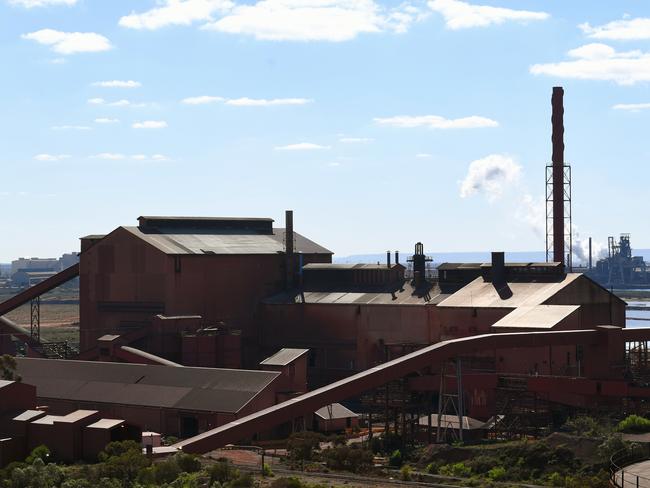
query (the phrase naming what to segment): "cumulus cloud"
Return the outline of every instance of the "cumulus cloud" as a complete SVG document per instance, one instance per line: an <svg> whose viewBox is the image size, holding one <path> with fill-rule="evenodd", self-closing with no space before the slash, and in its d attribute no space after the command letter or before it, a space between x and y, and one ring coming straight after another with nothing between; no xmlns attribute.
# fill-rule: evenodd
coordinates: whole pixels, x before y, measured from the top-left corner
<svg viewBox="0 0 650 488"><path fill-rule="evenodd" d="M128 15L120 18L119 25L123 27L142 30L154 30L173 25L179 25L186 26L199 21L205 22L213 20L213 14L226 12L234 6L233 2L229 0L163 0L160 6L141 13L132 12Z"/></svg>
<svg viewBox="0 0 650 488"><path fill-rule="evenodd" d="M414 156L417 158L424 159L431 158L432 156L431 154L427 153L418 153Z"/></svg>
<svg viewBox="0 0 650 488"><path fill-rule="evenodd" d="M330 146L326 146L307 142L301 142L303 143L298 143L275 147L275 151L276 150L300 151L305 150L321 150L330 149Z"/></svg>
<svg viewBox="0 0 650 488"><path fill-rule="evenodd" d="M9 5L16 5L21 6L26 8L43 7L61 5L72 6L76 4L79 0L9 0Z"/></svg>
<svg viewBox="0 0 650 488"><path fill-rule="evenodd" d="M650 103L641 103L621 104L617 104L612 107L615 110L620 110L638 112L638 111L650 109Z"/></svg>
<svg viewBox="0 0 650 488"><path fill-rule="evenodd" d="M204 28L228 33L249 35L260 40L285 41L321 41L338 42L351 40L363 33L376 33L390 31L400 33L405 32L412 23L421 19L423 15L418 8L406 4L390 9L381 6L372 0L321 0L317 2L307 2L303 0L262 0L252 4L244 4L233 7L229 13L216 21L206 24Z"/></svg>
<svg viewBox="0 0 650 488"><path fill-rule="evenodd" d="M40 161L59 161L70 158L71 156L67 154L56 154L58 155L44 153L42 154L38 154L34 156L34 159Z"/></svg>
<svg viewBox="0 0 650 488"><path fill-rule="evenodd" d="M92 86L107 88L137 88L142 86L140 82L135 81L131 80L111 80L107 81L101 81L92 83Z"/></svg>
<svg viewBox="0 0 650 488"><path fill-rule="evenodd" d="M341 137L338 142L349 144L362 143L360 144L373 142L374 140L373 138L359 137Z"/></svg>
<svg viewBox="0 0 650 488"><path fill-rule="evenodd" d="M428 3L429 8L443 16L447 28L454 30L477 27L483 27L497 24L501 24L507 21L525 22L534 21L545 20L550 17L549 13L521 10L517 10L506 8L471 4L460 0L430 0Z"/></svg>
<svg viewBox="0 0 650 488"><path fill-rule="evenodd" d="M636 18L632 19L625 19L610 22L600 26L592 26L588 23L579 24L579 27L588 37L596 39L613 40L641 40L650 39L650 18Z"/></svg>
<svg viewBox="0 0 650 488"><path fill-rule="evenodd" d="M374 122L380 125L387 126L405 128L425 127L433 129L462 129L492 127L496 127L499 125L497 121L484 117L478 116L472 116L455 119L448 119L444 117L435 115L411 116L401 115L384 118L373 118Z"/></svg>
<svg viewBox="0 0 650 488"><path fill-rule="evenodd" d="M202 95L204 96L199 96L184 98L182 101L182 103L190 105L201 105L219 102L226 100L222 97L212 96Z"/></svg>
<svg viewBox="0 0 650 488"><path fill-rule="evenodd" d="M146 120L148 121L135 122L132 124L132 128L137 129L157 129L166 128L168 125L166 121L156 120Z"/></svg>
<svg viewBox="0 0 650 488"><path fill-rule="evenodd" d="M103 117L101 118L97 118L93 121L96 123L101 124L109 124L118 123L120 122L119 119L113 118L109 118Z"/></svg>
<svg viewBox="0 0 650 488"><path fill-rule="evenodd" d="M121 160L125 159L126 155L119 153L112 153L107 152L103 153L100 153L90 157L94 159L113 160Z"/></svg>
<svg viewBox="0 0 650 488"><path fill-rule="evenodd" d="M514 159L508 156L500 154L493 154L471 162L468 168L468 172L460 185L460 197L465 198L480 193L484 194L489 201L493 201L499 198L507 187L515 183L519 180L521 172L521 166L516 163Z"/></svg>
<svg viewBox="0 0 650 488"><path fill-rule="evenodd" d="M616 51L613 47L599 43L591 43L569 51L568 56L575 59L555 63L535 64L530 67L530 72L535 75L546 75L561 78L591 80L612 81L620 85L633 85L639 82L650 81L650 53L644 52L638 50L622 52Z"/></svg>
<svg viewBox="0 0 650 488"><path fill-rule="evenodd" d="M93 105L103 105L111 107L128 107L126 106L137 108L145 107L148 104L142 103L134 103L129 100L125 99L121 99L116 101L110 102L102 98L92 98L87 100L87 103Z"/></svg>
<svg viewBox="0 0 650 488"><path fill-rule="evenodd" d="M49 46L55 52L64 55L87 52L98 52L110 50L113 47L108 38L96 33L90 32L64 32L51 29L41 29L41 30L22 35L22 38L35 41L37 43Z"/></svg>
<svg viewBox="0 0 650 488"><path fill-rule="evenodd" d="M87 130L91 130L91 127L87 126L77 125L60 125L58 126L54 126L50 128L53 130L79 130L83 131Z"/></svg>

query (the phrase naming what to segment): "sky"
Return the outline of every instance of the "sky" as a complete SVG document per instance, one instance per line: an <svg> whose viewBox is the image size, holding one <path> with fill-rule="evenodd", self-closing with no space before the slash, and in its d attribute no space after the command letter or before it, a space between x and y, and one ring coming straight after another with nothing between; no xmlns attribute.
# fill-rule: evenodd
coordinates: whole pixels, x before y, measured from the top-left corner
<svg viewBox="0 0 650 488"><path fill-rule="evenodd" d="M56 256L79 248L79 236L109 232L120 225L135 225L139 215L226 216L272 217L282 228L285 209L293 209L296 230L342 256L397 249L408 251L420 240L428 251L544 251L545 167L551 156L550 98L553 85L565 88L565 159L572 165L574 242L582 246L591 235L597 247L606 246L607 236L629 231L633 247L650 248L648 213L650 94L650 4L643 0L467 0L156 0L0 0L0 263L22 256Z"/></svg>

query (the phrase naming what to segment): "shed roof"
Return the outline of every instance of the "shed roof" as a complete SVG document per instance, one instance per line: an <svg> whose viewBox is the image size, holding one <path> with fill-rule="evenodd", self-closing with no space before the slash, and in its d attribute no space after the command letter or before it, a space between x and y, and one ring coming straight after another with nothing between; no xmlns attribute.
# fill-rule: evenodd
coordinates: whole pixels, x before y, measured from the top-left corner
<svg viewBox="0 0 650 488"><path fill-rule="evenodd" d="M88 361L17 358L19 373L25 382L36 386L38 398L46 398L99 403L182 409L197 411L236 413L255 396L269 385L280 373L276 372L209 368L180 367Z"/></svg>
<svg viewBox="0 0 650 488"><path fill-rule="evenodd" d="M124 424L125 421L120 419L106 419L102 418L96 422L87 426L87 428L106 429L111 429L117 426Z"/></svg>
<svg viewBox="0 0 650 488"><path fill-rule="evenodd" d="M467 430L484 429L488 428L488 423L466 416L463 416L463 430ZM458 415L451 415L443 414L441 417L441 427L456 429L458 429L459 423ZM423 416L418 419L419 426L428 426L429 420L427 416ZM438 420L438 414L431 414L431 426L437 426Z"/></svg>
<svg viewBox="0 0 650 488"><path fill-rule="evenodd" d="M533 306L542 304L554 295L583 275L576 273L568 273L557 281L549 282L508 282L509 291L511 295L507 298L503 298L493 283L484 281L482 277L477 278L467 285L438 304L439 307L464 307L487 308L515 308L523 306Z"/></svg>
<svg viewBox="0 0 650 488"><path fill-rule="evenodd" d="M329 271L352 270L366 269L379 270L387 270L400 267L405 268L401 263L391 263L390 268L385 264L354 263L353 264L347 263L310 263L303 266L304 271Z"/></svg>
<svg viewBox="0 0 650 488"><path fill-rule="evenodd" d="M300 357L309 352L309 349L284 348L279 351L273 355L265 359L260 363L261 365L278 366L283 366L287 365L296 360Z"/></svg>
<svg viewBox="0 0 650 488"><path fill-rule="evenodd" d="M332 403L331 405L325 406L314 412L317 416L325 420L341 419L343 418L358 417L359 415L346 407L339 403Z"/></svg>
<svg viewBox="0 0 650 488"><path fill-rule="evenodd" d="M560 322L572 314L581 307L578 305L536 305L534 306L522 306L517 308L491 326L500 329L500 328L552 329Z"/></svg>
<svg viewBox="0 0 650 488"><path fill-rule="evenodd" d="M199 255L212 254L223 255L242 254L246 255L255 254L276 254L285 252L284 244L285 228L274 228L271 234L223 232L148 231L144 232L138 227L122 227L122 228L166 254L175 255L192 254ZM298 233L294 232L295 243L294 248L295 252L309 254L332 254L332 252Z"/></svg>

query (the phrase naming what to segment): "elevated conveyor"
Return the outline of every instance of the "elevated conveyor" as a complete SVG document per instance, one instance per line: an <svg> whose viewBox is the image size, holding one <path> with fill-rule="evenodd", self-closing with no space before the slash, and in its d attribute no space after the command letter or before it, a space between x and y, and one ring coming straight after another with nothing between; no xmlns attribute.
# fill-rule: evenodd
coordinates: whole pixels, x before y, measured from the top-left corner
<svg viewBox="0 0 650 488"><path fill-rule="evenodd" d="M609 333L613 328L606 327L593 330L588 330L486 334L440 342L429 346L300 396L257 412L180 442L171 447L194 453L204 453L270 429L275 426L309 414L328 404L341 401L428 367L438 368L442 361L462 355L470 355L478 351L514 348L570 345L595 346L594 353L602 347L608 348ZM650 329L646 329L645 335L650 339Z"/></svg>

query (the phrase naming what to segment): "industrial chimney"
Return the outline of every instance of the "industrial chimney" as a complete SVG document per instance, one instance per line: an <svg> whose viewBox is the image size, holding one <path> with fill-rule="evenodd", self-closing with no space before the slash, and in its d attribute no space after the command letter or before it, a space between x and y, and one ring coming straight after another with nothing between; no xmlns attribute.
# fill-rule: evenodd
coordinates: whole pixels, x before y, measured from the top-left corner
<svg viewBox="0 0 650 488"><path fill-rule="evenodd" d="M552 100L552 192L553 198L552 202L553 208L553 261L557 262L561 262L564 268L565 263L564 238L565 234L564 223L565 212L564 207L564 129L563 119L564 111L563 101L564 91L562 87L553 87Z"/></svg>
<svg viewBox="0 0 650 488"><path fill-rule="evenodd" d="M294 241L293 218L293 210L286 210L285 215L285 242L286 274L286 288L290 290L293 286L293 282L295 266L294 259Z"/></svg>

